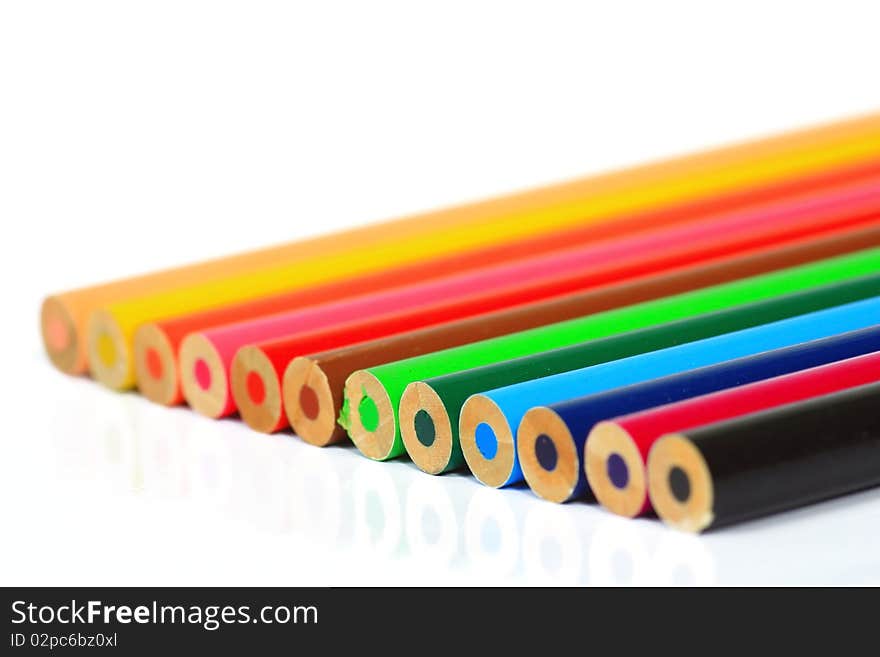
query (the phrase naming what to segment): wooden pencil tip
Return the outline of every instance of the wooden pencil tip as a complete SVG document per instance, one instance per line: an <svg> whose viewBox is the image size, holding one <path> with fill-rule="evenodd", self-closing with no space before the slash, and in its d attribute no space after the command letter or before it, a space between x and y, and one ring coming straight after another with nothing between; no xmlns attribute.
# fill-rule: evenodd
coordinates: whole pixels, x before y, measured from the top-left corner
<svg viewBox="0 0 880 657"><path fill-rule="evenodd" d="M92 376L103 385L115 390L123 390L132 388L135 382L131 348L121 328L111 313L104 310L96 310L90 315L87 332L88 355Z"/></svg>
<svg viewBox="0 0 880 657"><path fill-rule="evenodd" d="M340 413L339 423L348 431L350 437L360 451L370 459L382 461L394 457L397 430L394 409L390 397L379 380L367 370L357 370L346 380L345 391L345 400Z"/></svg>
<svg viewBox="0 0 880 657"><path fill-rule="evenodd" d="M41 306L40 317L41 334L45 350L52 364L59 370L68 374L80 374L86 370L85 350L83 349L74 319L60 298L56 296L49 296L44 299Z"/></svg>
<svg viewBox="0 0 880 657"><path fill-rule="evenodd" d="M259 347L248 345L237 351L229 369L229 383L235 403L242 420L252 429L261 433L274 433L283 427L287 419L284 414L284 404L281 394L281 384L269 358Z"/></svg>
<svg viewBox="0 0 880 657"><path fill-rule="evenodd" d="M336 421L338 410L326 375L316 361L306 357L296 357L289 363L282 378L282 392L283 402L288 421L296 434L309 444L322 447L338 441L339 430Z"/></svg>
<svg viewBox="0 0 880 657"><path fill-rule="evenodd" d="M496 488L509 484L516 464L516 447L513 432L504 414L494 401L485 395L477 394L468 398L461 410L459 429L460 444L466 462L474 476L483 484Z"/></svg>
<svg viewBox="0 0 880 657"><path fill-rule="evenodd" d="M648 498L648 489L644 463L640 452L628 432L616 423L609 421L604 421L597 424L590 432L585 443L583 459L585 473L591 489L599 503L611 512L624 517L636 517L644 511Z"/></svg>
<svg viewBox="0 0 880 657"><path fill-rule="evenodd" d="M252 344L239 349L233 359L230 369L230 383L233 399L241 417L248 426L257 431L264 433L272 433L282 428L286 420L284 412L281 385L279 378L270 360L262 350Z"/></svg>
<svg viewBox="0 0 880 657"><path fill-rule="evenodd" d="M543 499L557 503L569 501L575 493L580 479L581 464L579 451L567 426L555 411L546 407L534 407L525 414L517 430L517 453L525 480L533 492Z"/></svg>
<svg viewBox="0 0 880 657"><path fill-rule="evenodd" d="M648 486L651 502L659 517L667 524L679 530L697 533L709 528L714 520L714 489L712 476L704 458L698 448L687 436L680 434L669 434L660 438L653 446L649 454L647 468Z"/></svg>
<svg viewBox="0 0 880 657"><path fill-rule="evenodd" d="M192 409L201 414L215 419L228 414L235 409L229 392L230 388L222 358L211 342L202 333L191 333L180 343L178 363L180 383L185 399Z"/></svg>
<svg viewBox="0 0 880 657"><path fill-rule="evenodd" d="M404 390L399 406L400 429L406 451L415 464L424 472L434 475L441 474L449 469L453 451L453 436L449 415L441 399L429 385L423 382L412 382Z"/></svg>
<svg viewBox="0 0 880 657"><path fill-rule="evenodd" d="M172 345L166 334L154 323L145 323L137 329L134 336L134 364L137 387L146 398L154 402L168 406L179 404L182 400L177 362Z"/></svg>

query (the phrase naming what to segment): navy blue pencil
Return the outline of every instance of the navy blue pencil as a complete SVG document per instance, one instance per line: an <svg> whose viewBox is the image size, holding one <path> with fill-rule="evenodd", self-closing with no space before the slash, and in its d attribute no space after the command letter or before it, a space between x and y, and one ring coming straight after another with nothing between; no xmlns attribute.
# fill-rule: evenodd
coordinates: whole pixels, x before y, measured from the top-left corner
<svg viewBox="0 0 880 657"><path fill-rule="evenodd" d="M550 501L561 503L586 495L589 490L584 454L587 437L594 425L603 420L822 365L880 350L880 325L734 360L550 405L534 407L525 414L517 432L517 452L524 476L531 489L539 496ZM590 466L603 468L602 477L622 479L628 471L621 455L611 453L603 463ZM614 481L618 487L638 486L638 481Z"/></svg>

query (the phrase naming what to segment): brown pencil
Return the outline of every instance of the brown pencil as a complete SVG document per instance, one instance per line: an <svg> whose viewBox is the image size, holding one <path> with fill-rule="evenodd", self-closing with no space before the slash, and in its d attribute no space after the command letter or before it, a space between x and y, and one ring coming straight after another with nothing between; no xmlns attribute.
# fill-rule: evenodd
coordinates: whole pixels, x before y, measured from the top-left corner
<svg viewBox="0 0 880 657"><path fill-rule="evenodd" d="M840 232L831 232L824 236L804 238L670 271L661 275L649 276L540 302L529 304L460 321L294 359L286 369L283 379L283 400L290 424L298 435L311 444L322 446L341 441L347 434L336 422L342 404L345 380L355 371L460 345L508 334L613 308L628 305L818 260L880 244L880 224Z"/></svg>

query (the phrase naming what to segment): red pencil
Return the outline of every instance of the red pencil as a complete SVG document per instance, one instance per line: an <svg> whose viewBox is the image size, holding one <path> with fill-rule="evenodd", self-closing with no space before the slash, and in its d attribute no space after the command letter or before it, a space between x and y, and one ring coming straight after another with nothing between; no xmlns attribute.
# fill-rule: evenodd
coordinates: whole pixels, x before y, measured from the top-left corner
<svg viewBox="0 0 880 657"><path fill-rule="evenodd" d="M586 441L584 463L595 454L615 454L621 458L627 469L639 468L646 475L640 480L647 481L647 464L651 448L664 435L719 422L863 385L880 380L880 352L870 354L726 390L602 422L595 426ZM649 498L655 499L655 487L667 496L680 486L655 486L648 480L647 490L632 491L637 497L631 506L635 513L625 513L620 509L610 509L623 515L636 516L648 512L652 507ZM682 473L673 473L672 478L680 478Z"/></svg>

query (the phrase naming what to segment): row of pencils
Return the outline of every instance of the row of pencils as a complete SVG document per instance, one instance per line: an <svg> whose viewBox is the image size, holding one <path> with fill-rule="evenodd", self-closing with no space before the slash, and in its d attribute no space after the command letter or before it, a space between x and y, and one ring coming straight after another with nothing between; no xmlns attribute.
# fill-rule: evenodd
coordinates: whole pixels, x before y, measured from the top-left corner
<svg viewBox="0 0 880 657"><path fill-rule="evenodd" d="M169 406L183 403L213 419L237 414L253 429L270 434L287 428L315 447L350 441L367 457L381 461L407 456L424 472L436 475L466 467L481 483L497 488L526 483L538 496L556 503L593 498L613 513L633 517L655 512L665 523L689 531L703 531L880 484L880 115L872 115L600 176L49 296L40 310L43 341L53 365L70 374L87 374L116 391L135 388L152 401Z"/></svg>

